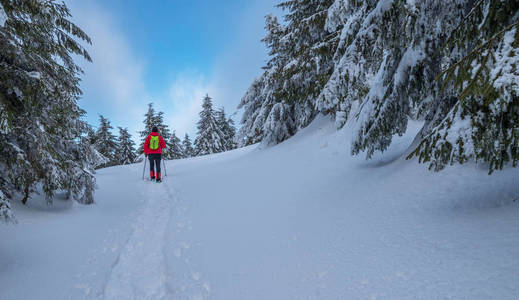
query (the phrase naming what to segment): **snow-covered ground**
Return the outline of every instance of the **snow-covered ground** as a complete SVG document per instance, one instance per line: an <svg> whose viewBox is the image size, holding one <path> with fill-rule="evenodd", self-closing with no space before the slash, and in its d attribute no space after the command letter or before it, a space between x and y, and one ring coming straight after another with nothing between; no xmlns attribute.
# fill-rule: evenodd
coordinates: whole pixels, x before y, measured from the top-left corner
<svg viewBox="0 0 519 300"><path fill-rule="evenodd" d="M261 150L253 146L217 155L167 162L168 177L161 185L141 180L142 164L104 169L98 172L97 205L82 206L58 199L53 207L42 205L36 196L27 207L14 205L19 224L15 226L0 226L0 299L332 299L519 299L519 199L519 169L507 169L488 176L485 167L472 164L451 167L439 173L428 172L425 166L401 158L421 124L411 123L408 134L396 140L389 150L369 161L349 155L351 136L348 130L335 131L333 122L323 116L291 139L277 146Z"/></svg>

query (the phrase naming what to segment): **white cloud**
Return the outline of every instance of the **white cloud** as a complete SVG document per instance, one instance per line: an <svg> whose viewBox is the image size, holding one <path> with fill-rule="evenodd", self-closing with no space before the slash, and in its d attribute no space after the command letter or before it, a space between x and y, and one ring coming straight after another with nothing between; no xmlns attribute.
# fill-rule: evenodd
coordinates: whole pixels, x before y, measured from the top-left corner
<svg viewBox="0 0 519 300"><path fill-rule="evenodd" d="M236 37L233 43L229 44L228 46L216 61L212 76L210 85L216 87L215 97L219 103L225 107L228 114L238 113L234 119L238 126L241 119L241 112L237 111L237 107L244 94L255 78L261 75L263 71L260 67L263 67L267 58L267 51L261 40L265 36L264 23L264 16L273 13L279 13L278 9L274 7L279 1L275 0L259 0L252 2L251 0L249 8L240 16L239 25L233 33Z"/></svg>
<svg viewBox="0 0 519 300"><path fill-rule="evenodd" d="M168 101L167 106L172 108L168 110L172 113L166 113L167 121L171 128L177 131L177 136L182 138L186 132L193 138L196 133L196 123L198 120L198 115L201 108L203 97L208 93L212 98L215 93L215 89L210 86L206 81L203 75L193 71L189 71L178 74L170 86L168 93Z"/></svg>
<svg viewBox="0 0 519 300"><path fill-rule="evenodd" d="M124 35L113 22L112 16L93 1L73 0L67 0L66 2L73 16L72 20L82 28L92 39L93 45L86 47L93 59L93 63L78 61L86 73L82 76L81 86L85 94L79 105L87 109L89 121L94 124L98 114L102 114L109 118L114 126L128 127L133 135L142 126L137 120L141 119L149 98L143 79L144 59L136 57Z"/></svg>
<svg viewBox="0 0 519 300"><path fill-rule="evenodd" d="M267 57L267 51L260 41L265 34L263 16L277 11L273 6L277 4L277 0L258 0L254 2L252 0L249 7L240 17L234 31L230 33L235 36L234 41L225 47L214 63L212 72L208 78L194 71L180 72L170 85L168 97L171 107L171 114L165 111L170 126L177 131L177 136L183 136L186 132L193 137L196 132L196 125L203 98L207 92L213 99L214 108L225 107L228 116L237 113L234 118L237 126L241 118L241 112L237 110L237 105L254 79L262 73L262 67Z"/></svg>

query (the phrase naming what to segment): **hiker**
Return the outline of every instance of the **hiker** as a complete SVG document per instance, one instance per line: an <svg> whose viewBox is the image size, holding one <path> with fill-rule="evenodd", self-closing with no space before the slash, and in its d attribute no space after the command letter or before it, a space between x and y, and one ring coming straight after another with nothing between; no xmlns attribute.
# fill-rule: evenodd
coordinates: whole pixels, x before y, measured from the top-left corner
<svg viewBox="0 0 519 300"><path fill-rule="evenodd" d="M144 144L144 152L145 156L149 159L150 165L150 179L158 182L162 182L161 171L161 159L162 149L166 147L164 140L158 133L158 127L154 126L151 133L147 137Z"/></svg>

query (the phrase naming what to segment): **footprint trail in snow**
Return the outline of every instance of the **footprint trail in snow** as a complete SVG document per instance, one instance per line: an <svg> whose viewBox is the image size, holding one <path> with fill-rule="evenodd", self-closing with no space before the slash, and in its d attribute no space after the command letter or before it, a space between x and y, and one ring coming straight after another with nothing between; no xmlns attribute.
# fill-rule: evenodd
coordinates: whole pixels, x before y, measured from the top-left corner
<svg viewBox="0 0 519 300"><path fill-rule="evenodd" d="M164 247L167 228L171 217L171 201L164 192L165 186L146 183L143 188L142 196L146 202L134 225L133 233L119 255L114 265L106 286L104 295L106 299L169 299L167 287L167 267L165 262Z"/></svg>

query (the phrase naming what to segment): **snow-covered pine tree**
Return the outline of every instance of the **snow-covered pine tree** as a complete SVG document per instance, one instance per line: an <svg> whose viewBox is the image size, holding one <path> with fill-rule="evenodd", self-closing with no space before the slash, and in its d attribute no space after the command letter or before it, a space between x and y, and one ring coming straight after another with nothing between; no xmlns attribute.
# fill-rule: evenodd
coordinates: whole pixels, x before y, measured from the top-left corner
<svg viewBox="0 0 519 300"><path fill-rule="evenodd" d="M135 142L131 139L131 135L126 128L119 127L119 134L117 144L117 148L115 152L115 156L117 163L123 165L130 164L134 163L136 159L135 148Z"/></svg>
<svg viewBox="0 0 519 300"><path fill-rule="evenodd" d="M344 109L343 117L347 115L354 102L359 101L358 109L355 113L357 130L357 137L351 150L355 154L365 150L368 158L376 151L383 151L390 145L393 135L405 133L408 118L417 117L425 119L425 124L415 140L413 155L419 156L421 162L430 162L431 169L440 170L446 165L457 162L462 163L470 159L478 159L489 163L490 172L501 168L508 162L516 163L518 137L513 128L517 127L514 115L516 109L517 72L513 66L516 61L517 40L515 30L517 26L517 1L481 0L477 1L461 0L444 2L428 0L414 1L371 1L337 0L328 13L327 30L341 30L341 40L336 50L336 65L334 73L325 87L318 102L319 109Z"/></svg>
<svg viewBox="0 0 519 300"><path fill-rule="evenodd" d="M137 151L138 156L139 155L143 154L144 150L144 144L145 140L150 133L151 133L153 126L155 126L155 111L153 107L153 103L149 103L147 112L144 115L145 118L143 122L144 124L144 130L139 132L141 138L141 142Z"/></svg>
<svg viewBox="0 0 519 300"><path fill-rule="evenodd" d="M294 119L296 128L306 127L315 117L317 112L315 108L315 100L320 94L322 89L332 74L334 66L333 59L333 51L336 47L339 35L337 32L328 33L325 29L328 11L334 1L330 0L289 0L281 3L277 6L288 13L284 16L286 26L284 35L282 39L282 56L286 57L285 63L279 74L282 83L274 93L285 102L294 104Z"/></svg>
<svg viewBox="0 0 519 300"><path fill-rule="evenodd" d="M354 102L358 102L358 110L354 112L356 119L356 138L352 147L353 155L365 150L368 158L376 151L384 151L390 144L395 133L401 135L406 131L408 118L416 116L413 106L426 105L425 101L437 97L438 85L434 78L439 74L439 59L435 54L444 39L442 31L461 16L455 0L448 3L426 0L412 2L406 1L371 1L337 0L328 13L327 29L331 31L341 30L340 41L335 53L336 63L335 70L322 92L317 104L320 111L336 108L339 125L343 125Z"/></svg>
<svg viewBox="0 0 519 300"><path fill-rule="evenodd" d="M99 153L91 143L91 141L88 135L91 126L85 123L83 125L82 131L83 133L79 139L79 143L71 149L72 156L77 163L69 168L69 185L64 187L67 191L67 198L70 199L72 197L82 204L90 204L94 203L94 199L93 194L96 187L96 182L94 170L104 164L108 163L108 159Z"/></svg>
<svg viewBox="0 0 519 300"><path fill-rule="evenodd" d="M200 119L197 124L198 131L198 135L195 140L194 145L194 155L197 156L221 152L225 151L225 138L218 125L212 105L212 99L207 95L203 98L202 111L199 113Z"/></svg>
<svg viewBox="0 0 519 300"><path fill-rule="evenodd" d="M216 117L217 123L220 129L224 136L225 145L225 149L228 151L236 148L236 144L234 140L236 134L236 130L234 126L234 122L231 118L227 118L223 107L220 108L220 109L216 111Z"/></svg>
<svg viewBox="0 0 519 300"><path fill-rule="evenodd" d="M154 118L154 122L155 126L157 126L159 134L161 135L166 143L166 148L162 150L162 155L163 159L173 159L173 153L171 148L168 143L171 137L171 132L170 134L169 126L164 123L164 113L160 110Z"/></svg>
<svg viewBox="0 0 519 300"><path fill-rule="evenodd" d="M364 76L365 69L362 64L367 63L361 59L364 54L360 52L356 58L355 53L354 48L356 44L362 44L355 40L362 27L366 24L370 24L372 18L367 19L369 12L378 4L378 0L365 1L343 0L336 0L328 11L328 15L325 26L327 32L339 34L340 39L335 48L336 49L332 49L333 55L334 66L332 75L323 88L319 96L316 100L316 109L321 112L335 115L337 127L340 128L345 124L353 102L357 101L365 97L369 90L368 83L364 80L358 80ZM353 79L350 79L350 74L354 74ZM351 53L347 54L348 49Z"/></svg>
<svg viewBox="0 0 519 300"><path fill-rule="evenodd" d="M424 0L407 1L391 0L342 0L328 1L295 0L282 2L279 6L288 10L284 25L280 25L275 17L267 16L265 42L270 51L270 58L261 77L254 81L239 105L244 111L238 136L240 146L262 141L266 144L278 143L312 120L317 112L334 114L338 127L343 126L350 114L356 134L352 147L353 155L365 151L369 159L375 151L384 151L390 144L394 135L405 133L409 118L418 118L426 121L410 149L417 147L411 156L419 156L421 162L430 162L432 169L439 170L448 164L474 159L489 163L490 172L509 163L516 165L519 158L519 134L517 130L518 92L517 50L519 42L518 11L519 2L512 0L460 0L446 1Z"/></svg>
<svg viewBox="0 0 519 300"><path fill-rule="evenodd" d="M95 147L99 153L109 160L108 162L99 167L104 167L113 166L118 164L118 160L116 158L115 153L118 147L117 138L113 135L111 131L112 127L109 120L104 117L105 116L100 115L99 120L100 120L100 124L96 133L96 140Z"/></svg>
<svg viewBox="0 0 519 300"><path fill-rule="evenodd" d="M283 56L283 46L282 39L285 33L285 28L279 24L276 16L268 15L266 18L266 27L267 34L263 41L270 50L268 54L272 57L264 68L265 70L262 76L255 80L242 99L237 109L243 108L244 110L241 122L241 127L238 133L238 143L240 147L263 141L264 144L269 145L278 143L290 137L295 131L295 123L293 117L293 107L278 97L275 91L279 90L282 83L279 74L283 67L288 61L287 57Z"/></svg>
<svg viewBox="0 0 519 300"><path fill-rule="evenodd" d="M54 1L13 1L1 0L0 5L0 171L1 210L4 217L9 215L9 206L5 199L15 199L20 195L22 202L26 202L38 183L50 202L56 190L69 190L75 199L83 203L93 202L92 193L95 182L93 164L86 158L95 152L89 144L83 143L82 137L86 132L86 123L80 119L85 114L77 105L78 98L81 93L79 86L79 75L82 71L74 62L73 55L78 55L91 62L90 56L77 40L91 43L90 38L78 27L69 21L70 14L65 4Z"/></svg>
<svg viewBox="0 0 519 300"><path fill-rule="evenodd" d="M154 118L154 122L155 126L157 126L158 129L160 134L162 135L164 139L168 138L169 140L169 135L171 134L169 130L169 126L164 123L164 112L161 111L160 110Z"/></svg>
<svg viewBox="0 0 519 300"><path fill-rule="evenodd" d="M261 140L267 145L279 143L294 134L299 128L307 126L316 116L315 101L333 71L333 50L337 41L337 34L328 34L324 29L328 8L333 4L332 0L292 0L283 2L277 6L288 12L285 16L285 27L279 24L276 17L267 16L266 21L267 36L263 39L270 51L271 57L265 68L264 74L254 82L242 100L238 108L246 108L242 120L242 126L238 134L238 141L241 146L253 143Z"/></svg>
<svg viewBox="0 0 519 300"><path fill-rule="evenodd" d="M236 133L236 129L234 121L230 116L227 120L227 125L228 131L227 135L228 141L228 147L227 145L228 150L236 149L237 148Z"/></svg>
<svg viewBox="0 0 519 300"><path fill-rule="evenodd" d="M187 158L194 156L194 150L192 146L192 143L188 134L186 133L183 141L182 142L183 149L184 153L184 157Z"/></svg>
<svg viewBox="0 0 519 300"><path fill-rule="evenodd" d="M265 88L264 78L265 74L255 80L242 98L240 103L237 108L239 109L243 109L243 114L240 122L241 126L237 134L238 147L241 147L257 143L261 141L264 135L264 125L266 117L263 109L264 105L264 99L261 95Z"/></svg>
<svg viewBox="0 0 519 300"><path fill-rule="evenodd" d="M88 125L86 130L86 134L88 141L91 145L95 145L96 141L96 135L95 130L91 127L93 126Z"/></svg>
<svg viewBox="0 0 519 300"><path fill-rule="evenodd" d="M0 189L0 220L7 222L15 222L15 219L11 209L11 205L7 198Z"/></svg>
<svg viewBox="0 0 519 300"><path fill-rule="evenodd" d="M175 131L174 130L170 136L168 146L171 154L170 159L181 159L185 157L183 146L181 141L176 135Z"/></svg>
<svg viewBox="0 0 519 300"><path fill-rule="evenodd" d="M450 106L443 110L446 116L431 123L430 130L424 134L424 138L413 154L419 157L421 162L430 162L430 168L438 171L453 163L463 163L470 159L475 159L489 164L489 173L501 169L509 163L516 167L519 160L519 17L519 1L509 0L480 0L478 1L463 1L464 16L455 29L451 31L442 53L446 61L441 77L443 83L442 90L454 93L457 97L451 97Z"/></svg>

